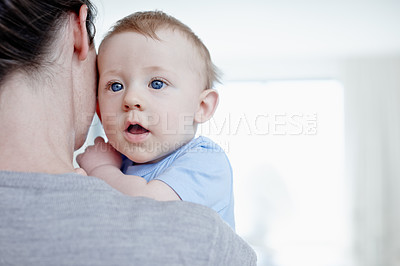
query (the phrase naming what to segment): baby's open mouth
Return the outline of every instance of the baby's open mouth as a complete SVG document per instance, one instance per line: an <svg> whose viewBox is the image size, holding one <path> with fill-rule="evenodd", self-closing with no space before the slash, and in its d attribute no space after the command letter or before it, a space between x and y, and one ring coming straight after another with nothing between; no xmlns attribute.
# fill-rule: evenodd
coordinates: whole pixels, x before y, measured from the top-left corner
<svg viewBox="0 0 400 266"><path fill-rule="evenodd" d="M145 129L145 128L138 124L132 124L128 126L127 131L128 132L131 134L143 134L149 132L149 130Z"/></svg>

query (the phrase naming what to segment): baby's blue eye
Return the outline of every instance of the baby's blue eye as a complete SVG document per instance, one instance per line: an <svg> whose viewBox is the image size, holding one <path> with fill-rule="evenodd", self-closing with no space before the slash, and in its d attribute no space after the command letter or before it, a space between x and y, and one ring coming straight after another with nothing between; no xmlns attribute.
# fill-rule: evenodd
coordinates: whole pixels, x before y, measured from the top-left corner
<svg viewBox="0 0 400 266"><path fill-rule="evenodd" d="M113 92L115 92L119 91L123 89L123 85L119 83L115 82L116 83L112 83L110 87Z"/></svg>
<svg viewBox="0 0 400 266"><path fill-rule="evenodd" d="M151 87L152 88L157 90L162 89L165 85L165 83L163 81L159 80L153 80L150 85Z"/></svg>

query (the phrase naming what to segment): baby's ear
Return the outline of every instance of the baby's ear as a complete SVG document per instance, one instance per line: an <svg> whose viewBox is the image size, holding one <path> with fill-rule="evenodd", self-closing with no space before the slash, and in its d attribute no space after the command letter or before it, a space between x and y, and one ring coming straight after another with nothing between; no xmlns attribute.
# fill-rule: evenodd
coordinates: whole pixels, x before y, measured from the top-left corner
<svg viewBox="0 0 400 266"><path fill-rule="evenodd" d="M207 89L202 92L199 99L200 99L200 104L198 109L196 113L195 114L195 122L199 123L203 123L209 120L213 115L215 111L218 104L219 99L219 95L217 91L213 89Z"/></svg>

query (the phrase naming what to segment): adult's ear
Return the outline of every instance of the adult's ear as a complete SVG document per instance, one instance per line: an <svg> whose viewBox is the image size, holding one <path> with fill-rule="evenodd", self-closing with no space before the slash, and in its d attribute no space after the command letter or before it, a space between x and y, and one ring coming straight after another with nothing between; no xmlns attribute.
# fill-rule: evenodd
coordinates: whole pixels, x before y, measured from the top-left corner
<svg viewBox="0 0 400 266"><path fill-rule="evenodd" d="M86 25L87 13L87 9L88 9L86 5L82 5L80 8L79 12L79 16L73 16L74 20L74 45L75 51L76 53L77 51L79 60L85 60L88 54L89 48L89 42L87 30Z"/></svg>
<svg viewBox="0 0 400 266"><path fill-rule="evenodd" d="M198 109L196 113L195 114L195 122L199 123L203 123L209 120L213 115L215 111L218 104L219 99L219 95L217 91L213 89L207 89L202 92L200 96L200 104Z"/></svg>

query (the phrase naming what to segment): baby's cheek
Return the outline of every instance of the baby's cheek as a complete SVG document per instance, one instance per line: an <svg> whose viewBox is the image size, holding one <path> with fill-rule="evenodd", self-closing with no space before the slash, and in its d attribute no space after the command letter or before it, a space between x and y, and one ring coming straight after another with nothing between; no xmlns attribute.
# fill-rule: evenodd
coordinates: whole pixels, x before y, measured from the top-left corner
<svg viewBox="0 0 400 266"><path fill-rule="evenodd" d="M124 127L123 126L123 124L124 122L122 118L120 119L115 112L102 112L101 114L102 120L102 124L105 130L106 130L106 134L117 134L116 129Z"/></svg>
<svg viewBox="0 0 400 266"><path fill-rule="evenodd" d="M115 134L116 136L116 129L115 124L107 122L104 122L104 118L103 120L103 127L107 136L109 139L113 137Z"/></svg>
<svg viewBox="0 0 400 266"><path fill-rule="evenodd" d="M121 144L116 138L115 140L115 135L110 135L112 136L108 137L109 144L117 151L121 153L124 153L124 146L123 148Z"/></svg>

